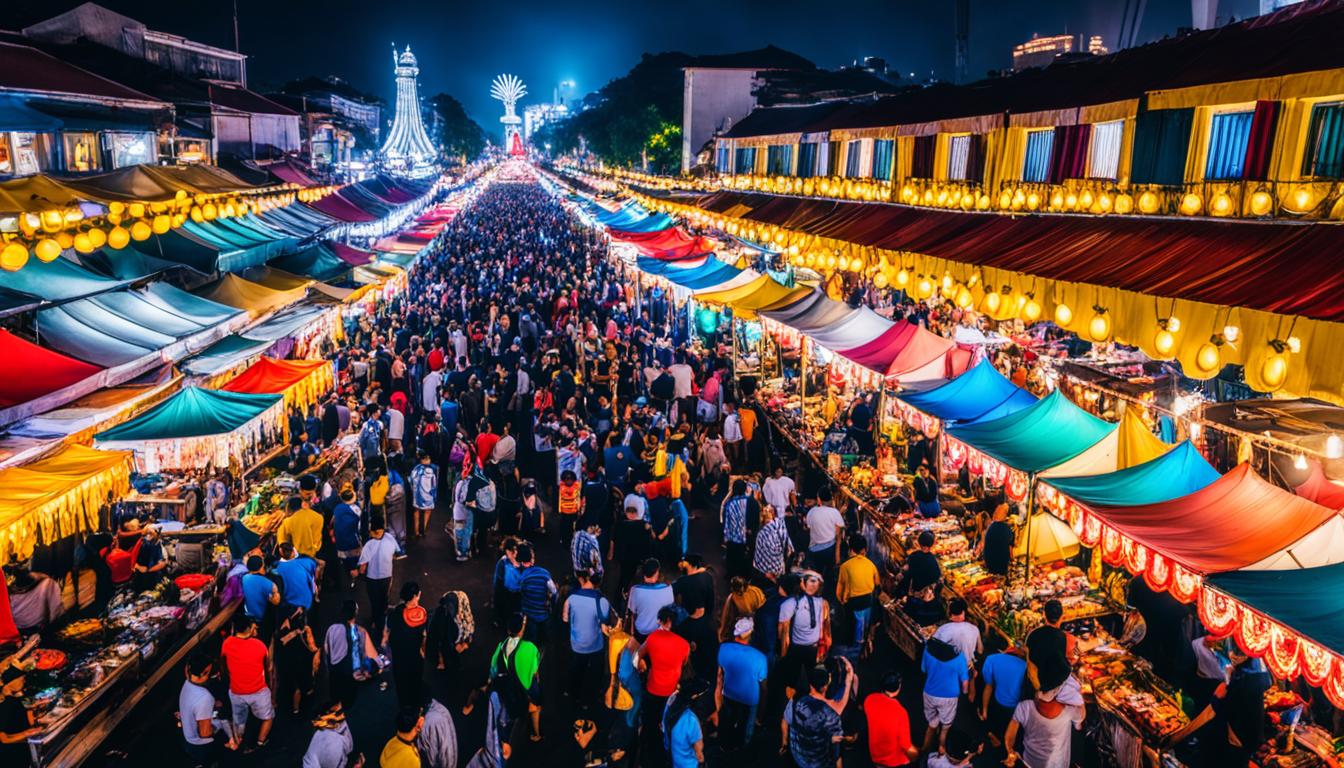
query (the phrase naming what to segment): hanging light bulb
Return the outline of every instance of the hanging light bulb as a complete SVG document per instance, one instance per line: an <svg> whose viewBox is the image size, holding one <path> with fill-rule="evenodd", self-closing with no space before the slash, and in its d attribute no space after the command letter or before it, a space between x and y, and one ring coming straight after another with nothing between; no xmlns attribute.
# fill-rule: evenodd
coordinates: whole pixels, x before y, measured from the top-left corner
<svg viewBox="0 0 1344 768"><path fill-rule="evenodd" d="M1287 341L1287 346L1290 352L1297 355L1301 350L1301 342L1299 337L1295 336L1290 336Z"/></svg>
<svg viewBox="0 0 1344 768"><path fill-rule="evenodd" d="M1072 310L1066 304L1061 302L1056 307L1054 315L1055 323L1062 327L1066 327L1072 322L1073 316Z"/></svg>
<svg viewBox="0 0 1344 768"><path fill-rule="evenodd" d="M62 249L58 242L54 239L50 238L44 238L38 242L33 251L39 260L45 262L51 262L61 255Z"/></svg>
<svg viewBox="0 0 1344 768"><path fill-rule="evenodd" d="M962 286L956 291L955 302L963 310L969 308L973 302L973 296L967 287Z"/></svg>
<svg viewBox="0 0 1344 768"><path fill-rule="evenodd" d="M152 235L152 229L149 225L142 221L136 221L132 226L130 232L132 239L138 242L147 240Z"/></svg>
<svg viewBox="0 0 1344 768"><path fill-rule="evenodd" d="M1336 434L1332 434L1327 437L1324 454L1328 459L1336 459L1344 457L1344 441Z"/></svg>
<svg viewBox="0 0 1344 768"><path fill-rule="evenodd" d="M1002 297L997 291L991 290L985 297L985 308L987 313L991 315L996 315L1001 307Z"/></svg>
<svg viewBox="0 0 1344 768"><path fill-rule="evenodd" d="M1226 325L1223 330L1223 335L1227 342L1234 343L1237 341L1239 334L1239 328L1234 325Z"/></svg>
<svg viewBox="0 0 1344 768"><path fill-rule="evenodd" d="M1222 368L1220 344L1215 336L1202 345L1197 351L1195 361L1196 367L1202 374L1211 375Z"/></svg>
<svg viewBox="0 0 1344 768"><path fill-rule="evenodd" d="M74 236L72 244L74 248L78 253L83 254L91 253L95 249L89 236L86 232L80 232Z"/></svg>
<svg viewBox="0 0 1344 768"><path fill-rule="evenodd" d="M1034 294L1028 294L1027 299L1022 308L1022 317L1028 323L1033 323L1040 319L1042 308L1039 302L1034 298Z"/></svg>
<svg viewBox="0 0 1344 768"><path fill-rule="evenodd" d="M1106 308L1098 306L1094 306L1094 316L1089 321L1088 329L1089 335L1092 341L1097 342L1105 341L1110 335L1111 323Z"/></svg>
<svg viewBox="0 0 1344 768"><path fill-rule="evenodd" d="M909 284L910 276L908 270L903 267L898 271L896 278L896 282L899 287L903 289Z"/></svg>
<svg viewBox="0 0 1344 768"><path fill-rule="evenodd" d="M1296 470L1303 471L1308 469L1308 466L1306 458L1303 453L1298 453L1294 456L1293 465Z"/></svg>
<svg viewBox="0 0 1344 768"><path fill-rule="evenodd" d="M109 231L108 236L108 245L112 248L118 250L126 247L130 240L130 233L125 227L117 226Z"/></svg>
<svg viewBox="0 0 1344 768"><path fill-rule="evenodd" d="M0 269L7 271L16 271L22 268L27 262L29 258L29 251L23 244L16 242L10 242L0 250Z"/></svg>
<svg viewBox="0 0 1344 768"><path fill-rule="evenodd" d="M103 247L107 242L107 236L105 232L97 227L89 230L88 235L92 244L95 249Z"/></svg>
<svg viewBox="0 0 1344 768"><path fill-rule="evenodd" d="M1274 351L1263 360L1260 373L1263 382L1270 391L1274 391L1281 387L1286 378L1288 367L1288 360L1286 354L1287 344L1279 340L1269 342Z"/></svg>
<svg viewBox="0 0 1344 768"><path fill-rule="evenodd" d="M1166 327L1162 327L1157 332L1154 338L1154 349L1160 356L1169 357L1175 346L1175 338L1173 333Z"/></svg>

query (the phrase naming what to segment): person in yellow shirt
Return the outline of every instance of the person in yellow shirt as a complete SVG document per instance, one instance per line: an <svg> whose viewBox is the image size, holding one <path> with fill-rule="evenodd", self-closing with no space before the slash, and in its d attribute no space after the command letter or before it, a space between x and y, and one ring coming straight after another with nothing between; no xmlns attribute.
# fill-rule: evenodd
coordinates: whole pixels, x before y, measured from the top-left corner
<svg viewBox="0 0 1344 768"><path fill-rule="evenodd" d="M870 624L871 611L875 596L881 585L878 569L866 555L867 543L863 535L855 534L850 536L849 543L850 557L840 566L836 586L836 595L853 627L853 643L864 646Z"/></svg>
<svg viewBox="0 0 1344 768"><path fill-rule="evenodd" d="M277 533L277 543L292 543L298 553L315 559L322 542L324 520L322 515L310 507L307 501L298 496L291 496L287 504L288 515L281 523Z"/></svg>
<svg viewBox="0 0 1344 768"><path fill-rule="evenodd" d="M419 707L404 707L398 713L396 720L397 734L385 744L379 758L379 768L421 768L420 756L415 742L423 726L424 718Z"/></svg>

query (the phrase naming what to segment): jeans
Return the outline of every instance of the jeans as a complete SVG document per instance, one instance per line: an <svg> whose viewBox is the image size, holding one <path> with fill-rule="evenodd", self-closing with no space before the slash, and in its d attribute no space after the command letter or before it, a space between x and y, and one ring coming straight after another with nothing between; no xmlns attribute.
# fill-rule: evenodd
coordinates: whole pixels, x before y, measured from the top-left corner
<svg viewBox="0 0 1344 768"><path fill-rule="evenodd" d="M723 705L720 711L720 735L723 746L728 749L734 749L750 745L753 737L757 707L756 704L747 705L733 700L725 696L723 700Z"/></svg>
<svg viewBox="0 0 1344 768"><path fill-rule="evenodd" d="M456 541L457 552L460 557L465 557L469 556L471 543L472 531L472 516L469 514L465 520L454 520L454 534Z"/></svg>
<svg viewBox="0 0 1344 768"><path fill-rule="evenodd" d="M366 588L371 609L370 632L376 647L381 644L383 632L386 624L390 590L391 578L375 579L366 577Z"/></svg>
<svg viewBox="0 0 1344 768"><path fill-rule="evenodd" d="M873 595L871 594L851 598L843 605L851 619L853 630L852 642L858 645L863 645L867 628L871 620L871 614Z"/></svg>

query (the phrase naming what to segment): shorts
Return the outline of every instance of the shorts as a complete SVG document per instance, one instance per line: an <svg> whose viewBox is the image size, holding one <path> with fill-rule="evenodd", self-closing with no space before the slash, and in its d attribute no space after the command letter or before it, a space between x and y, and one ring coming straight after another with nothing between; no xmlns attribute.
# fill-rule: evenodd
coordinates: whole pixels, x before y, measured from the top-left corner
<svg viewBox="0 0 1344 768"><path fill-rule="evenodd" d="M249 712L260 720L265 721L274 719L274 711L271 692L267 687L253 693L247 694L240 694L230 691L229 695L232 706L233 723L241 729L246 724Z"/></svg>
<svg viewBox="0 0 1344 768"><path fill-rule="evenodd" d="M936 697L923 693L923 710L925 718L929 727L947 727L952 724L957 710L958 698L952 698Z"/></svg>

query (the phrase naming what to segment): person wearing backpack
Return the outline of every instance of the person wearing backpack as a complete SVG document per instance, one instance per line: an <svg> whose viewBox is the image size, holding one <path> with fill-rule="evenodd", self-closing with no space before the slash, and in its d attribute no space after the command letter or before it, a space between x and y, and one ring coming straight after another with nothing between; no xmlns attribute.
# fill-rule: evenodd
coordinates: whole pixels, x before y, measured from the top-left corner
<svg viewBox="0 0 1344 768"><path fill-rule="evenodd" d="M595 586L593 572L584 569L575 572L578 588L568 596L562 608L561 618L569 627L571 662L567 691L581 707L588 708L596 703L598 696L593 681L601 678L597 673L603 662L605 647L605 635L609 630L613 614L610 603Z"/></svg>
<svg viewBox="0 0 1344 768"><path fill-rule="evenodd" d="M534 643L523 638L528 620L521 614L512 614L507 625L508 637L498 645L492 657L490 669L490 690L497 695L512 721L526 712L531 720L531 738L533 742L540 741L541 683L539 676L540 652Z"/></svg>
<svg viewBox="0 0 1344 768"><path fill-rule="evenodd" d="M485 473L484 468L478 463L473 466L468 482L465 505L471 512L471 548L469 552L480 552L486 530L494 526L497 516L497 488L493 480Z"/></svg>

